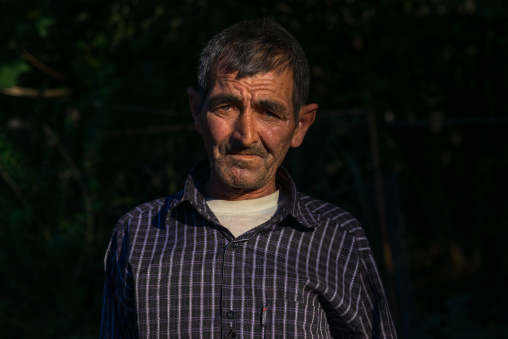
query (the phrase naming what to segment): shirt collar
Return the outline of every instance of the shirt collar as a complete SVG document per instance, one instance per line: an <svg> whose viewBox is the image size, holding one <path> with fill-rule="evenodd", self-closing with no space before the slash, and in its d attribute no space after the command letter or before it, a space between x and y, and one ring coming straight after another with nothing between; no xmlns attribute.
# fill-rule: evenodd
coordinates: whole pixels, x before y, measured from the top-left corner
<svg viewBox="0 0 508 339"><path fill-rule="evenodd" d="M170 207L170 209L180 205L185 201L191 204L203 217L216 223L219 223L215 216L208 207L204 197L200 191L208 179L210 172L210 166L208 160L204 160L197 163L191 170L187 178L183 192L177 195ZM312 214L300 197L300 193L297 192L295 184L287 170L281 166L277 169L276 177L277 183L289 192L290 200L288 204L280 214L277 222L290 217L294 218L298 223L307 228L314 228L318 221L318 217Z"/></svg>

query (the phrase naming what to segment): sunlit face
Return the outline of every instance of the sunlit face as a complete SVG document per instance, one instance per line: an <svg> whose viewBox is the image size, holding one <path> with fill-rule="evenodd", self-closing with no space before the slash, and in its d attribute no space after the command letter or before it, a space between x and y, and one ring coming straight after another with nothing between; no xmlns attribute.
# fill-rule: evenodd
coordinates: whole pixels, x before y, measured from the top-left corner
<svg viewBox="0 0 508 339"><path fill-rule="evenodd" d="M290 146L296 147L300 145L306 130L302 133L298 127L300 124L295 121L292 99L293 80L291 72L287 71L281 73L273 72L264 73L236 80L236 73L225 73L216 69L214 79L201 111L194 115L196 129L202 134L212 169L208 186L213 187L215 196L221 196L220 191L239 191L250 194L246 198L266 195L276 191L275 172L282 162Z"/></svg>

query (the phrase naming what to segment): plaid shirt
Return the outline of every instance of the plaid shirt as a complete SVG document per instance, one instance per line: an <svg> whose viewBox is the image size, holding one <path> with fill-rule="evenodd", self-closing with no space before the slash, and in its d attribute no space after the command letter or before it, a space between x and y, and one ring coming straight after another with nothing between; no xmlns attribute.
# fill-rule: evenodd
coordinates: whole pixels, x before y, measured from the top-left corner
<svg viewBox="0 0 508 339"><path fill-rule="evenodd" d="M297 192L294 183L287 172L281 167L277 173L277 181L290 192L290 201L283 211L266 222L236 238L220 223L208 207L203 196L197 188L207 180L209 173L208 162L202 162L195 166L186 182L184 190L174 195L138 206L121 218L113 233L105 258L105 282L102 312L101 338L365 338L395 338L396 334L378 271L368 242L358 221L340 208Z"/></svg>

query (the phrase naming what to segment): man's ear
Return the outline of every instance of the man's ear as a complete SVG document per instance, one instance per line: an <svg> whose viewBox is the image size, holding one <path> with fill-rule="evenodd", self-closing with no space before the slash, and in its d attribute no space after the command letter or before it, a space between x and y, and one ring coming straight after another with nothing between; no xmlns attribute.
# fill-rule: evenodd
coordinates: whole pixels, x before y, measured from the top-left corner
<svg viewBox="0 0 508 339"><path fill-rule="evenodd" d="M312 124L314 123L318 106L317 104L313 103L301 107L297 123L296 129L291 142L291 147L299 147L302 143L305 135Z"/></svg>
<svg viewBox="0 0 508 339"><path fill-rule="evenodd" d="M199 92L193 88L189 87L186 90L187 93L189 98L189 104L190 108L193 118L194 121L194 125L198 133L201 134L203 133L201 118L201 113L199 109L200 107L201 98Z"/></svg>

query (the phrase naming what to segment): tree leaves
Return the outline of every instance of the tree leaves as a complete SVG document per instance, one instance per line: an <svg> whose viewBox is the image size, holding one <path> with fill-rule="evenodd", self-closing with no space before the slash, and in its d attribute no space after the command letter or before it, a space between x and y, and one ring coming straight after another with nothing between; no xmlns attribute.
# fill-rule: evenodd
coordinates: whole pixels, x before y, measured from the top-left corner
<svg viewBox="0 0 508 339"><path fill-rule="evenodd" d="M14 86L18 83L18 79L21 75L30 71L30 67L28 63L21 59L15 62L3 64L0 64L0 87L10 87Z"/></svg>

